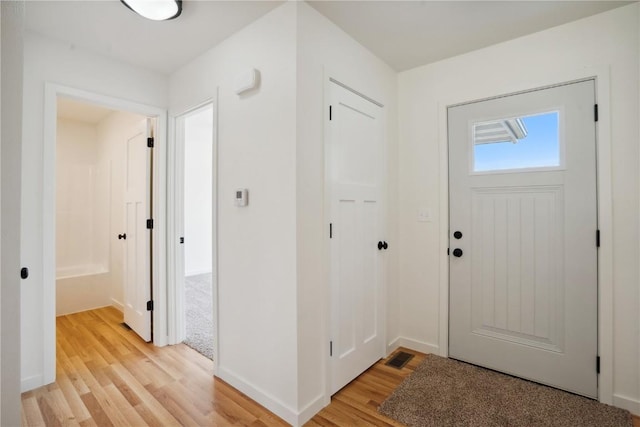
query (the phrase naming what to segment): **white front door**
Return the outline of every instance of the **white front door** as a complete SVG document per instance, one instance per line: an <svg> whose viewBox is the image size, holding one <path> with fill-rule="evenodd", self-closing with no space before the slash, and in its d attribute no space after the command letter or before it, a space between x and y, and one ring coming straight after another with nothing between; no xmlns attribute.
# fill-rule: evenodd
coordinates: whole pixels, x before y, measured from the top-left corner
<svg viewBox="0 0 640 427"><path fill-rule="evenodd" d="M383 153L382 144L381 108L360 96L334 83L330 83L330 119L328 127L327 152L328 189L330 196L330 231L331 331L331 389L332 395L380 359L384 353L382 317L381 258L385 250L382 220L381 192L384 173L382 158Z"/></svg>
<svg viewBox="0 0 640 427"><path fill-rule="evenodd" d="M451 357L590 397L597 398L597 240L596 159L594 106L594 81L590 80L449 108L448 112L450 188L450 314L449 353Z"/></svg>
<svg viewBox="0 0 640 427"><path fill-rule="evenodd" d="M151 219L150 210L150 177L152 154L151 149L147 147L148 124L146 119L138 124L130 133L126 143L125 156L125 216L126 234L124 256L124 322L146 341L151 341L151 312L147 308L147 302L151 300L151 275L150 271L151 247L151 229L147 229L147 219Z"/></svg>

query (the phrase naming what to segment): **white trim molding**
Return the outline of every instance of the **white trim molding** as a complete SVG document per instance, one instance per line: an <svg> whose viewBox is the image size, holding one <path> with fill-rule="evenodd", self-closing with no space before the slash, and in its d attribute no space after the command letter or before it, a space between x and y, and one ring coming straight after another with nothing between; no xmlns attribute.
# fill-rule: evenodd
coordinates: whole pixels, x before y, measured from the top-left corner
<svg viewBox="0 0 640 427"><path fill-rule="evenodd" d="M212 170L212 270L194 274L212 273L213 341L214 375L217 375L220 364L218 306L218 226L218 95L217 88L214 95L188 109L171 115L169 122L170 127L169 148L170 154L168 168L168 188L169 208L167 212L169 241L168 248L168 281L167 286L168 294L168 344L176 344L183 341L186 337L186 326L184 320L184 276L185 278L183 247L179 242L179 238L184 236L184 118L210 106L213 111Z"/></svg>
<svg viewBox="0 0 640 427"><path fill-rule="evenodd" d="M613 406L625 409L629 411L637 416L640 416L640 400L634 399L623 395L617 394L613 394Z"/></svg>
<svg viewBox="0 0 640 427"><path fill-rule="evenodd" d="M428 354L440 354L440 350L438 345L409 338L400 336L387 345L387 355L390 354L398 348L403 347L411 350Z"/></svg>
<svg viewBox="0 0 640 427"><path fill-rule="evenodd" d="M278 416L293 426L299 426L299 415L296 411L274 396L258 387L253 384L244 378L236 374L232 371L224 367L218 367L218 377L266 408L268 408Z"/></svg>
<svg viewBox="0 0 640 427"><path fill-rule="evenodd" d="M43 190L43 209L41 214L43 223L43 304L42 311L44 343L43 348L43 376L37 381L35 377L23 379L23 386L28 385L30 389L54 382L56 378L56 323L55 298L56 292L55 273L55 241L56 139L57 117L57 97L65 97L103 106L111 109L132 112L156 119L156 145L154 151L154 184L153 192L154 204L152 213L156 227L153 242L153 269L154 285L153 289L154 311L153 333L155 346L167 345L166 310L166 227L165 213L166 209L166 157L167 113L164 109L48 82L45 86L44 105Z"/></svg>

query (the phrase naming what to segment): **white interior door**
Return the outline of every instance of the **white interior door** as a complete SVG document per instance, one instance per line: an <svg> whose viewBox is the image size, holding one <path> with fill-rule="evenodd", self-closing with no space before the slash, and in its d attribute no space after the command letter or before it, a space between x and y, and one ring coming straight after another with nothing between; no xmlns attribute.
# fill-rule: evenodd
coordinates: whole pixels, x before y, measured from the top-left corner
<svg viewBox="0 0 640 427"><path fill-rule="evenodd" d="M151 300L151 275L150 271L151 247L151 229L147 229L147 219L151 219L150 208L150 197L151 191L150 178L152 155L151 149L147 147L148 124L146 118L134 128L127 140L125 152L125 218L126 234L124 256L124 322L146 341L151 341L151 312L147 308L147 302Z"/></svg>
<svg viewBox="0 0 640 427"><path fill-rule="evenodd" d="M449 353L451 357L591 397L597 398L597 240L596 159L593 80L449 108L449 130L450 206L450 314Z"/></svg>
<svg viewBox="0 0 640 427"><path fill-rule="evenodd" d="M383 175L381 108L360 96L331 82L330 87L331 116L329 121L327 154L330 198L330 247L331 313L332 317L331 336L331 359L332 369L331 392L335 393L382 357L384 350L384 344L381 311L382 298L381 285L381 257L385 248L378 249L378 241L383 242L381 184Z"/></svg>

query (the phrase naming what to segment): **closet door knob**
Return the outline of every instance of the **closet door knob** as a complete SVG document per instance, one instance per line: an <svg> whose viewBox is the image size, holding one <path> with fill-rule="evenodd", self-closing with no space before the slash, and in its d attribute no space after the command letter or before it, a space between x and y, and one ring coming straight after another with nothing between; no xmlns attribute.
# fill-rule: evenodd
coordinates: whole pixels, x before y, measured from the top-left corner
<svg viewBox="0 0 640 427"><path fill-rule="evenodd" d="M118 234L118 239L121 240L123 239L126 240L126 233L124 234Z"/></svg>

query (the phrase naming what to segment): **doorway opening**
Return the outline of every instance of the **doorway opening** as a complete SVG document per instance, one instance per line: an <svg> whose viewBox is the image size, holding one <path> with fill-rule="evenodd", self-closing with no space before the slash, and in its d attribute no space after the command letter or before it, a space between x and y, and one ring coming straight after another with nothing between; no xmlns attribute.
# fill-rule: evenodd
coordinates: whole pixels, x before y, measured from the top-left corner
<svg viewBox="0 0 640 427"><path fill-rule="evenodd" d="M151 218L151 187L152 155L149 151L148 142L155 126L155 120L144 115L117 110L62 96L56 98L55 215L55 257L56 317L68 314L109 306L113 306L123 313L123 321L147 342L152 340L151 320L152 312L147 310L147 301L151 300L151 230L147 230L146 218Z"/></svg>
<svg viewBox="0 0 640 427"><path fill-rule="evenodd" d="M176 163L178 168L177 179L178 207L179 228L179 257L183 258L178 269L178 283L182 282L181 299L184 303L178 313L182 321L183 327L179 337L185 344L212 360L214 356L214 302L215 254L214 236L215 222L214 161L215 157L214 142L214 108L211 102L184 114L176 119L177 139Z"/></svg>
<svg viewBox="0 0 640 427"><path fill-rule="evenodd" d="M155 286L150 290L152 297L145 303L145 310L150 307L156 321L148 328L153 330L153 343L157 346L167 345L166 296L167 291L165 270L161 267L166 265L166 133L167 125L166 110L161 108L51 83L45 83L43 167L42 176L43 208L41 212L43 240L42 256L43 260L43 287L42 326L44 341L42 358L43 364L43 376L34 378L28 387L33 388L54 382L56 378L56 238L56 179L57 171L56 160L57 122L58 98L66 98L113 110L134 113L151 120L154 127L152 140L146 139L152 135L149 127L135 138L128 140L131 155L136 154L133 147L139 147L144 141L145 150L150 142L153 147L147 159L149 165L153 164L152 172L147 173L146 168L132 168L132 172L144 171L144 175L152 182L148 215L144 229L153 236L148 246L150 255L146 257L150 267L134 271L147 271L154 281ZM114 238L113 230L109 230L109 238ZM115 238L124 232L116 231ZM142 243L145 239L132 239ZM80 230L84 236L86 230ZM141 295L135 295L139 301ZM126 305L126 298L122 305ZM149 231L147 224L151 226Z"/></svg>

